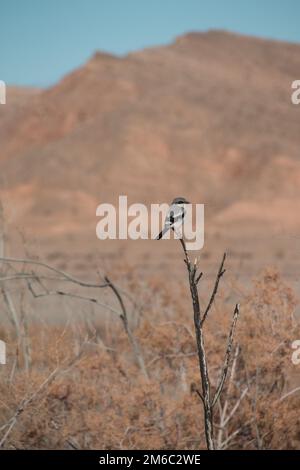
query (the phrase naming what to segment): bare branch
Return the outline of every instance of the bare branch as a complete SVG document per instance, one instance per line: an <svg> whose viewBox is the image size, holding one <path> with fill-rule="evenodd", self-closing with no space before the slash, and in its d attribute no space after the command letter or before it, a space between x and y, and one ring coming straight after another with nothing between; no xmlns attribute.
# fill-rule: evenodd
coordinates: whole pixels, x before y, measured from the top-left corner
<svg viewBox="0 0 300 470"><path fill-rule="evenodd" d="M243 425L232 433L228 437L222 444L220 448L220 450L226 449L228 445L233 438L241 432L241 430L253 421L252 419L251 419L244 423L243 424Z"/></svg>
<svg viewBox="0 0 300 470"><path fill-rule="evenodd" d="M8 275L4 277L0 277L0 282L10 281L19 280L25 280L29 279L34 280L36 279L36 274L32 273L29 273L24 272L20 273L16 273L15 275ZM39 279L47 280L60 281L66 281L73 282L63 277L47 276L43 276L39 275Z"/></svg>
<svg viewBox="0 0 300 470"><path fill-rule="evenodd" d="M20 339L20 322L14 304L10 295L9 291L5 289L4 285L2 285L1 289L5 303L10 314L10 317L13 324L16 330L17 338Z"/></svg>
<svg viewBox="0 0 300 470"><path fill-rule="evenodd" d="M127 311L124 302L120 293L117 288L107 276L105 276L105 280L108 286L111 288L118 300L122 311L120 317L123 323L124 328L127 335L130 343L132 347L136 360L144 376L149 380L149 375L139 346L133 334L129 325L128 320Z"/></svg>
<svg viewBox="0 0 300 470"><path fill-rule="evenodd" d="M31 283L28 282L28 287L30 291L34 298L37 298L49 296L64 296L90 302L105 308L115 314L121 317L121 313L117 310L107 304L102 302L95 298L78 295L70 292L60 291L50 291L46 290L45 292L41 293L36 293L33 288Z"/></svg>
<svg viewBox="0 0 300 470"><path fill-rule="evenodd" d="M53 280L62 280L69 281L80 286L95 288L103 288L107 287L111 288L119 303L121 308L121 312L95 298L82 296L71 292L67 292L60 290L52 290L50 291L42 284L41 279L48 279L47 276L40 276L34 273L16 273L12 276L5 276L2 280L22 279L26 281L29 289L34 298L49 296L65 296L90 302L105 308L118 315L121 319L127 335L134 352L137 361L145 377L149 378L143 358L138 344L129 326L126 308L121 294L122 290L118 288L105 276L105 283L102 284L82 281L69 274L46 263L30 259L18 259L14 258L0 257L0 262L11 264L17 263L22 264L27 264L42 267L54 272L63 277L58 279L54 278ZM40 293L36 293L31 282L29 281L37 281L45 292ZM123 292L123 294L129 296L128 294Z"/></svg>
<svg viewBox="0 0 300 470"><path fill-rule="evenodd" d="M212 407L214 407L219 398L221 393L227 376L230 359L233 342L234 334L237 321L239 313L240 313L240 308L239 304L236 304L233 316L233 318L230 331L228 338L227 346L224 363L222 372L221 377L214 396L212 403Z"/></svg>
<svg viewBox="0 0 300 470"><path fill-rule="evenodd" d="M219 283L221 278L225 272L224 265L226 257L226 253L224 253L217 275L212 293L210 299L203 316L202 320L202 324L203 324L210 310L213 303L218 290Z"/></svg>
<svg viewBox="0 0 300 470"><path fill-rule="evenodd" d="M223 423L223 426L226 426L227 424L234 415L239 407L242 401L247 394L249 389L248 390L248 386L246 386L241 395L226 418L225 419Z"/></svg>
<svg viewBox="0 0 300 470"><path fill-rule="evenodd" d="M197 394L200 398L203 404L205 404L203 395L201 393L197 388L196 391Z"/></svg>
<svg viewBox="0 0 300 470"><path fill-rule="evenodd" d="M63 271L56 268L44 262L34 260L24 259L20 259L4 257L0 257L0 262L7 263L18 263L29 264L38 266L43 267L54 272L63 276L64 278L81 286L86 287L102 288L107 287L107 284L100 285L95 283L87 282L80 280Z"/></svg>
<svg viewBox="0 0 300 470"><path fill-rule="evenodd" d="M278 401L280 402L297 392L300 391L300 387L297 387L292 390L286 393L283 396L282 395Z"/></svg>
<svg viewBox="0 0 300 470"><path fill-rule="evenodd" d="M194 318L194 323L198 356L199 368L201 380L202 392L199 396L202 400L204 413L204 424L207 447L210 451L214 449L213 432L213 425L212 410L210 396L210 385L204 340L201 322L201 312L197 284L195 277L197 269L197 263L196 261L192 264L189 258L184 240L180 239L181 244L185 255L185 262L187 267L189 280L189 284L193 306Z"/></svg>

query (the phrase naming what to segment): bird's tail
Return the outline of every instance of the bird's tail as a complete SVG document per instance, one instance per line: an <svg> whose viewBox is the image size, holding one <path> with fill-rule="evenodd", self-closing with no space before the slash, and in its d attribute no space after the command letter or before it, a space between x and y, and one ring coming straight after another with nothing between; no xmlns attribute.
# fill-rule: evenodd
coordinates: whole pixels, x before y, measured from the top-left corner
<svg viewBox="0 0 300 470"><path fill-rule="evenodd" d="M156 240L160 240L169 229L171 227L164 227L164 228L159 234L156 238Z"/></svg>

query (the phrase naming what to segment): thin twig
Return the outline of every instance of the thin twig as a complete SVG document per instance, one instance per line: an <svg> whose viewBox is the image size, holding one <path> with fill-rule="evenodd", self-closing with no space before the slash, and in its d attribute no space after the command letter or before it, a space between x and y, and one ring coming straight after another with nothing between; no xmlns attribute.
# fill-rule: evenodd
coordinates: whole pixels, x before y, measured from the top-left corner
<svg viewBox="0 0 300 470"><path fill-rule="evenodd" d="M292 390L286 393L282 396L281 395L280 399L277 401L280 402L297 392L300 391L300 387L297 387Z"/></svg>
<svg viewBox="0 0 300 470"><path fill-rule="evenodd" d="M149 380L149 375L139 346L136 339L133 334L129 325L128 320L127 311L123 299L114 283L105 275L105 280L107 284L112 290L117 298L119 302L122 312L120 316L126 333L133 350L136 360L144 376Z"/></svg>
<svg viewBox="0 0 300 470"><path fill-rule="evenodd" d="M102 288L107 287L107 284L100 285L98 284L93 283L80 280L69 274L44 262L34 260L26 259L21 259L5 257L0 257L0 262L7 263L18 263L29 264L38 266L43 267L63 276L64 278L81 286L86 287Z"/></svg>
<svg viewBox="0 0 300 470"><path fill-rule="evenodd" d="M231 353L231 351L233 343L234 334L237 321L240 312L240 308L239 304L236 304L234 311L233 318L230 331L228 338L227 346L224 363L220 380L215 393L212 403L212 407L214 407L221 394L226 378L228 371Z"/></svg>
<svg viewBox="0 0 300 470"><path fill-rule="evenodd" d="M77 299L87 301L92 303L103 307L115 314L119 316L121 315L119 311L107 304L102 302L95 298L78 295L70 292L60 291L47 291L43 293L36 293L33 288L31 284L32 283L28 283L28 287L34 298L37 298L51 296L66 296L68 297Z"/></svg>
<svg viewBox="0 0 300 470"><path fill-rule="evenodd" d="M219 284L221 278L224 274L226 270L224 269L224 265L226 257L226 253L224 253L217 275L212 293L210 299L203 316L201 323L203 325L214 301L216 295L218 290Z"/></svg>

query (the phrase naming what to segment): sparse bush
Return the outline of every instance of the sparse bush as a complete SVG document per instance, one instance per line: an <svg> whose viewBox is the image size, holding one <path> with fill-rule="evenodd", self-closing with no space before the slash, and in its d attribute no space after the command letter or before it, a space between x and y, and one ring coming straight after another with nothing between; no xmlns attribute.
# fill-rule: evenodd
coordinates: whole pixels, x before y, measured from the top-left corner
<svg viewBox="0 0 300 470"><path fill-rule="evenodd" d="M129 319L148 371L149 379L142 373L121 322L116 322L112 316L106 321L95 310L93 314L84 302L80 307L84 315L70 318L64 322L44 322L42 310L29 323L27 333L30 345L30 368L25 368L24 351L12 325L2 327L1 336L9 345L8 365L0 367L0 414L1 442L7 431L7 424L19 409L14 425L3 442L3 448L62 449L66 448L99 449L197 449L206 447L202 414L198 395L194 392L199 383L199 369L189 305L181 297L181 291L176 295L168 296L165 287L161 289L154 283L141 289L140 282L131 277L129 294L139 292L139 304L143 302L142 313ZM242 313L237 326L237 341L233 353L233 367L226 382L224 392L214 414L217 446L221 448L256 449L297 449L300 443L298 407L300 403L300 393L286 394L298 385L299 373L291 361L291 342L300 337L300 329L294 315L297 302L291 290L282 280L278 272L268 268L253 284L242 300ZM232 305L218 298L207 320L206 347L208 351L212 386L216 386L226 346L226 338L232 315ZM42 308L43 302L53 302L53 296L38 301L34 308ZM138 308L128 301L132 310ZM74 306L79 305L79 300L74 299Z"/></svg>

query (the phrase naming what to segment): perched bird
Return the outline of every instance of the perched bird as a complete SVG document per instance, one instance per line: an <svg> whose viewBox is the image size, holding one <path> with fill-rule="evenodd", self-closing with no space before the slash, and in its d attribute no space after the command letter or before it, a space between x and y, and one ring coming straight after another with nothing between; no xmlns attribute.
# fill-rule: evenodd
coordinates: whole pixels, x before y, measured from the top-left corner
<svg viewBox="0 0 300 470"><path fill-rule="evenodd" d="M185 209L185 204L191 204L183 197L176 197L172 202L167 213L165 220L163 229L155 239L160 240L165 234L170 229L174 230L176 234L176 232L181 225L183 224L183 220L186 212Z"/></svg>

